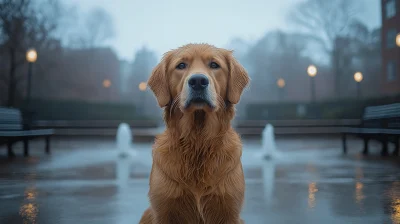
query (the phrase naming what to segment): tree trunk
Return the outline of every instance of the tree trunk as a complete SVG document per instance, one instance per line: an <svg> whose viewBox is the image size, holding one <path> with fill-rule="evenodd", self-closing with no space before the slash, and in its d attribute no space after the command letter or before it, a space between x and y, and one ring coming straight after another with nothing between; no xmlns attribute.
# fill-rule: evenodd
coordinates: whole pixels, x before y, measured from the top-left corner
<svg viewBox="0 0 400 224"><path fill-rule="evenodd" d="M7 106L10 107L14 106L15 94L16 84L15 77L15 73L17 65L16 64L16 60L15 49L11 48L10 49L10 65L9 80L8 97Z"/></svg>

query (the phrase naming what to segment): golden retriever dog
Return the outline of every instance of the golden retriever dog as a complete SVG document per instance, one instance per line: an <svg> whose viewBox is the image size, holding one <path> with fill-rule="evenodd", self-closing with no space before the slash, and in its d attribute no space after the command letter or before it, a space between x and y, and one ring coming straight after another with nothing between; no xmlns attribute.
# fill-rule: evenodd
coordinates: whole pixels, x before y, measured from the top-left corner
<svg viewBox="0 0 400 224"><path fill-rule="evenodd" d="M249 82L249 78L245 70L234 57L230 51L205 44L188 44L177 49L167 52L160 63L155 67L148 81L148 86L153 92L160 107L164 108L164 121L166 125L166 131L156 137L152 152L153 162L150 177L150 184L149 195L150 207L144 213L139 224L232 224L245 223L241 220L240 215L244 200L245 183L241 160L242 148L240 137L230 125L235 113L234 105L239 102L242 92Z"/></svg>

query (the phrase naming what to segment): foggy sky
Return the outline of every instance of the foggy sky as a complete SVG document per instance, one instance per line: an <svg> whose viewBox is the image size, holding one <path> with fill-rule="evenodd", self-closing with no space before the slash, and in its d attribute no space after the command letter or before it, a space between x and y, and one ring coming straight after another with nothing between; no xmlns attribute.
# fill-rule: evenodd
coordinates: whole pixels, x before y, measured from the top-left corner
<svg viewBox="0 0 400 224"><path fill-rule="evenodd" d="M121 59L132 60L135 52L144 45L156 51L158 57L169 50L191 42L205 42L224 48L234 37L239 37L249 41L254 41L262 36L268 31L276 29L291 30L286 18L289 7L300 0L205 0L196 1L174 0L101 0L64 0L68 3L77 4L83 11L95 6L103 7L113 16L117 36L107 44L112 46ZM358 16L371 28L379 27L381 22L380 15L380 0L358 0L365 3L365 7Z"/></svg>

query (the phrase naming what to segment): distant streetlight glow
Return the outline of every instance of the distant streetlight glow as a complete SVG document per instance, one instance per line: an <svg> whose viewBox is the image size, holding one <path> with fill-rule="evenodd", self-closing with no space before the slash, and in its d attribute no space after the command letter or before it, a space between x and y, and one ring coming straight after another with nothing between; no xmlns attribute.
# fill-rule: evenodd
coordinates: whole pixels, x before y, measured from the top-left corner
<svg viewBox="0 0 400 224"><path fill-rule="evenodd" d="M279 88L284 88L286 84L284 79L283 78L279 78L277 81L277 84Z"/></svg>
<svg viewBox="0 0 400 224"><path fill-rule="evenodd" d="M145 91L147 88L147 83L145 82L141 82L139 85L139 90L141 91Z"/></svg>
<svg viewBox="0 0 400 224"><path fill-rule="evenodd" d="M357 98L360 98L361 94L361 83L363 79L363 74L360 72L356 72L354 75L354 79L357 85L356 87L357 89Z"/></svg>
<svg viewBox="0 0 400 224"><path fill-rule="evenodd" d="M279 87L278 92L278 94L279 100L283 100L284 94L284 88L286 84L284 79L283 78L279 78L277 81L277 86Z"/></svg>
<svg viewBox="0 0 400 224"><path fill-rule="evenodd" d="M307 69L307 72L310 77L315 77L317 74L317 69L314 65L310 65Z"/></svg>
<svg viewBox="0 0 400 224"><path fill-rule="evenodd" d="M37 58L37 53L35 49L31 49L27 51L26 56L26 60L31 63L32 63L36 62Z"/></svg>
<svg viewBox="0 0 400 224"><path fill-rule="evenodd" d="M315 82L315 77L317 74L317 70L316 66L312 65L310 65L309 67L308 65L307 71L309 78L310 76L311 86L311 99L313 102L316 101L316 97Z"/></svg>
<svg viewBox="0 0 400 224"><path fill-rule="evenodd" d="M398 33L396 37L396 44L399 48L400 46L400 33Z"/></svg>
<svg viewBox="0 0 400 224"><path fill-rule="evenodd" d="M359 83L360 82L363 80L363 76L361 72L356 72L354 75L354 80Z"/></svg>
<svg viewBox="0 0 400 224"><path fill-rule="evenodd" d="M106 88L109 88L111 85L112 84L110 80L109 79L105 79L103 82L103 86Z"/></svg>

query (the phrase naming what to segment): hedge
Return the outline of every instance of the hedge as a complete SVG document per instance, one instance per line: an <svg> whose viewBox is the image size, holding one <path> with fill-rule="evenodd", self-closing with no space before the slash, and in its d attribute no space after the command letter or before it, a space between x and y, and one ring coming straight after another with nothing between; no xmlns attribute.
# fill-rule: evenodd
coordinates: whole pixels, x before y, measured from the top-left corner
<svg viewBox="0 0 400 224"><path fill-rule="evenodd" d="M311 103L300 103L296 102L280 103L250 104L247 105L246 110L246 120L267 120L310 119L357 119L361 118L365 107L370 106L395 103L400 102L400 95L387 97L365 99L361 100L349 99ZM306 110L304 114L300 113L302 108Z"/></svg>
<svg viewBox="0 0 400 224"><path fill-rule="evenodd" d="M45 100L33 99L29 105L25 102L21 108L25 111L30 111L34 112L34 119L41 120L140 120L151 120L151 118L137 114L136 112L136 108L133 104L113 103L92 102L65 100Z"/></svg>

